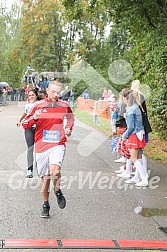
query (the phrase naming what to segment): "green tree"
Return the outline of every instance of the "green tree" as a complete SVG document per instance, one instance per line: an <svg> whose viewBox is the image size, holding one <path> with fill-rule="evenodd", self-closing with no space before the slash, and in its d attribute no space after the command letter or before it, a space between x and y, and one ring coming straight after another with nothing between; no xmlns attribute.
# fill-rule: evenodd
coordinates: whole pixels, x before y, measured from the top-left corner
<svg viewBox="0 0 167 252"><path fill-rule="evenodd" d="M34 2L25 0L23 7L23 14L22 37L22 46L24 50L25 54L25 59L27 64L31 64L34 68L36 68L40 71L63 71L63 66L65 57L66 39L66 34L63 30L64 21L62 20L61 13L63 12L63 8L60 1L51 1L47 0L43 1L36 1Z"/></svg>
<svg viewBox="0 0 167 252"><path fill-rule="evenodd" d="M22 66L22 61L21 52L19 48L20 42L20 31L21 17L21 13L20 8L17 7L17 5L13 4L11 9L10 12L3 12L3 15L0 16L1 28L0 35L0 59L1 63L0 76L1 81L6 81L11 85L19 85L21 79L23 67Z"/></svg>
<svg viewBox="0 0 167 252"><path fill-rule="evenodd" d="M167 14L166 16L167 4L167 0L158 0L142 1L134 0L130 1L124 0L118 0L112 1L107 0L105 2L111 18L113 21L113 28L111 32L111 39L113 47L113 54L115 58L120 56L130 62L134 71L133 79L139 78L141 82L150 86L151 90L151 95L148 101L149 106L148 107L153 128L159 131L161 137L166 138L166 134L163 132L167 132L166 121L166 113L167 107L166 100L167 96L166 92L167 88L166 67L167 63L167 48L166 41L167 35L166 28Z"/></svg>

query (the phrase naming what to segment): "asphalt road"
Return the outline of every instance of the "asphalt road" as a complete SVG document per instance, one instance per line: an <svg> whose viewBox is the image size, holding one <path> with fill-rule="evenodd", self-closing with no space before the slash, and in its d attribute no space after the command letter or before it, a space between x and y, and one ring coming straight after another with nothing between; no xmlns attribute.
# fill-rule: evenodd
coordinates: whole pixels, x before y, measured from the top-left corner
<svg viewBox="0 0 167 252"><path fill-rule="evenodd" d="M156 174L155 164L150 162L150 166L152 169L152 177L158 175L163 177L157 189L149 188L143 189L129 188L125 188L123 180L116 178L114 171L118 166L113 162L116 157L109 149L109 141L107 137L96 130L76 120L72 136L68 140L66 154L62 169L62 189L67 201L67 207L62 210L58 208L52 188L50 194L51 218L47 220L40 217L42 202L40 192L40 181L35 171L33 180L25 178L26 172L26 147L23 128L16 128L16 122L24 110L24 103L12 103L7 105L4 109L0 108L0 195L1 203L0 226L0 240L11 239L76 239L142 240L150 240L167 241L167 235L159 229L158 217L152 218L144 217L136 213L135 209L140 206L167 208L166 189L166 183L167 171L162 167L163 174ZM160 221L166 222L166 215ZM35 249L30 249L27 251L40 251ZM11 250L0 249L0 251L9 251ZM76 251L86 251L81 249ZM100 251L109 251L104 249ZM67 249L64 251L72 251Z"/></svg>

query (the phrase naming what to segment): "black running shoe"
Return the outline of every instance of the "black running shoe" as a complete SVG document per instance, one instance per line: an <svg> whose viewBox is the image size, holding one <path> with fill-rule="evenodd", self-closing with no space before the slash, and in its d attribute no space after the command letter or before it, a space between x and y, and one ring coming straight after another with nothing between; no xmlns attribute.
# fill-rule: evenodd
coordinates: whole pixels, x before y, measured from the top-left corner
<svg viewBox="0 0 167 252"><path fill-rule="evenodd" d="M41 217L44 218L48 218L51 216L49 214L50 206L48 206L44 204L43 207L43 209L41 213Z"/></svg>
<svg viewBox="0 0 167 252"><path fill-rule="evenodd" d="M59 189L57 192L54 187L54 192L57 198L57 201L58 205L61 209L65 208L66 204L66 200L64 196L63 195L62 191Z"/></svg>

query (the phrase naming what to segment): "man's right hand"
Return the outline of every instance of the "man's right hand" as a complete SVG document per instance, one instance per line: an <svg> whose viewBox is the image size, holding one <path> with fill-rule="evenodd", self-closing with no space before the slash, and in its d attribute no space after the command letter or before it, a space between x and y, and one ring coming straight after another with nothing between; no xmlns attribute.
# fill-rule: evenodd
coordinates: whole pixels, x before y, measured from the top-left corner
<svg viewBox="0 0 167 252"><path fill-rule="evenodd" d="M40 110L36 110L33 116L34 120L38 120L40 118L42 111L42 109L38 109Z"/></svg>

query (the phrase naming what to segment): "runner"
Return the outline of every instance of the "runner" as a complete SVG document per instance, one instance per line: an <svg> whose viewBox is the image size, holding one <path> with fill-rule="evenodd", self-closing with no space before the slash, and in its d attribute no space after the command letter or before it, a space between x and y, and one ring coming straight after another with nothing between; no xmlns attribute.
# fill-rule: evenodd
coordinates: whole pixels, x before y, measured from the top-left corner
<svg viewBox="0 0 167 252"><path fill-rule="evenodd" d="M31 128L25 129L25 138L28 149L27 152L27 159L28 169L26 177L28 178L32 178L33 176L33 168L34 158L33 154L34 150L34 140L35 124L33 124ZM24 112L21 117L17 123L17 127L20 127L21 123L21 122L25 117L31 110L34 105L34 103L40 99L38 95L38 91L35 89L30 89L28 93L27 92L28 98L28 102L25 106Z"/></svg>
<svg viewBox="0 0 167 252"><path fill-rule="evenodd" d="M66 146L66 136L70 136L73 127L74 121L74 116L70 107L66 101L59 100L60 94L62 87L61 83L56 80L52 80L47 89L47 94L45 100L40 101L35 105L30 113L24 119L22 124L24 129L31 128L34 123L36 124L35 137L35 148L37 167L37 171L40 178L41 176L41 185L43 204L43 209L41 213L41 217L46 218L50 217L49 212L50 208L49 199L49 194L50 180L52 179L53 184L54 188L54 192L57 198L57 203L62 210L66 205L66 201L60 188L60 183L61 175L60 171L64 157ZM64 129L64 119L66 119L66 124Z"/></svg>

